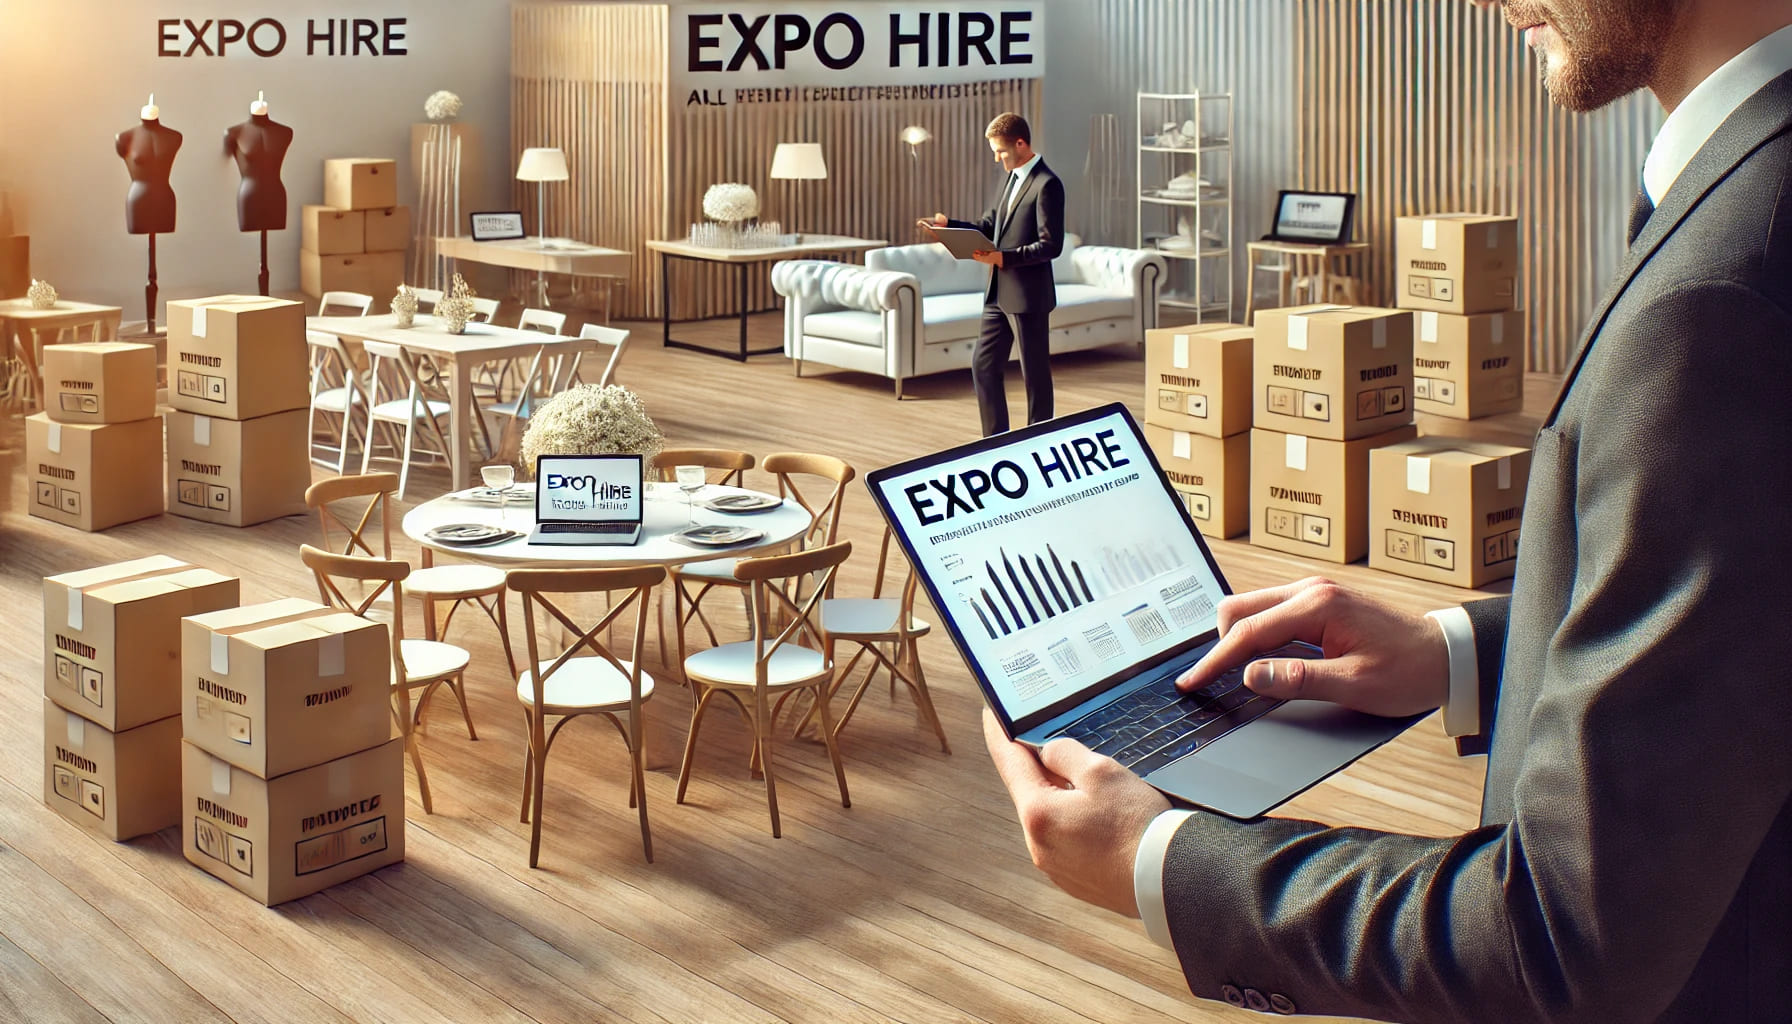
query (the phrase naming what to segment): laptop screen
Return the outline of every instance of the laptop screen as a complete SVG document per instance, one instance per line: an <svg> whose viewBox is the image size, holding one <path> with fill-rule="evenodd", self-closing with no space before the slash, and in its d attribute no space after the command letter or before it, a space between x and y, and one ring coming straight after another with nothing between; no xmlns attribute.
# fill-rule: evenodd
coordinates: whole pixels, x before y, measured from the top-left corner
<svg viewBox="0 0 1792 1024"><path fill-rule="evenodd" d="M1013 736L1136 674L1143 663L1160 661L1211 640L1217 631L1217 603L1229 590L1180 501L1173 495L1128 412L1117 404L1051 421L874 472L866 478L874 499L891 523L985 694Z"/></svg>
<svg viewBox="0 0 1792 1024"><path fill-rule="evenodd" d="M537 459L536 520L543 523L563 522L569 523L640 522L643 517L643 461L640 455L602 455L598 456L542 456Z"/></svg>
<svg viewBox="0 0 1792 1024"><path fill-rule="evenodd" d="M1276 238L1288 241L1305 241L1320 244L1337 244L1349 241L1354 200L1353 194L1282 191L1279 199L1274 232Z"/></svg>

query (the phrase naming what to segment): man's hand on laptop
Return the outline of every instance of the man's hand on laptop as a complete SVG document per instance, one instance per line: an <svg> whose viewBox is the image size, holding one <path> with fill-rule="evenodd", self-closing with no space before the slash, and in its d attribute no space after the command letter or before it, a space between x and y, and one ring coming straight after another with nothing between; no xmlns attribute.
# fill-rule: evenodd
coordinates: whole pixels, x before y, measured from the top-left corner
<svg viewBox="0 0 1792 1024"><path fill-rule="evenodd" d="M1015 804L1033 862L1064 891L1077 898L1127 916L1138 918L1133 872L1138 845L1150 823L1171 805L1162 794L1111 758L1095 753L1075 740L1059 738L1047 743L1039 752L1007 738L993 713L984 709L984 732L991 757Z"/></svg>
<svg viewBox="0 0 1792 1024"><path fill-rule="evenodd" d="M1264 696L1324 700L1367 713L1386 716L1417 714L1442 706L1449 690L1449 658L1441 627L1435 621L1394 608L1315 576L1291 584L1231 596L1219 603L1220 640L1176 684L1185 692L1207 685L1225 671L1292 641L1303 641L1322 648L1324 660L1264 659L1249 665L1244 674L1245 685Z"/></svg>

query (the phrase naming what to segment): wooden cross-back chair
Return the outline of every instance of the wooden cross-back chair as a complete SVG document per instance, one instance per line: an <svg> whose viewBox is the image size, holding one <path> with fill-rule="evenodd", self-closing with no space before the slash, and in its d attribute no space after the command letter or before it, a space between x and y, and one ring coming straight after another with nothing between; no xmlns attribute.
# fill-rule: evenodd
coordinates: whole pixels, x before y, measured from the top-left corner
<svg viewBox="0 0 1792 1024"><path fill-rule="evenodd" d="M407 563L397 560L334 554L309 545L300 546L301 560L316 576L325 604L371 620L369 613L376 602L388 594L393 617L389 629L392 664L391 685L396 699L394 711L417 777L421 803L426 813L434 813L427 777L417 742L410 693L416 688L431 688L445 681L459 692L460 681L471 658L465 650L451 645L405 638L403 605L404 581L411 571ZM362 593L352 598L339 583L350 579L362 585Z"/></svg>
<svg viewBox="0 0 1792 1024"><path fill-rule="evenodd" d="M531 824L530 867L538 866L542 826L545 765L552 743L566 723L586 714L607 718L621 734L630 759L630 806L638 809L645 859L653 861L644 774L646 732L645 703L653 696L655 681L641 669L649 593L666 575L662 566L591 569L515 570L508 574L509 585L522 599L527 640L528 668L516 677L516 692L527 716L528 748L525 764L522 820ZM627 596L613 602L596 623L586 629L564 606L565 595L605 593L628 591ZM538 608L546 620L558 622L573 640L559 655L549 658L541 652L536 617ZM603 639L616 619L631 607L635 609L635 624L626 658L619 658ZM546 720L557 719L549 731ZM617 716L627 715L627 725Z"/></svg>
<svg viewBox="0 0 1792 1024"><path fill-rule="evenodd" d="M690 778L703 714L716 695L724 695L738 706L754 734L750 767L764 775L773 837L782 835L773 770L775 718L792 694L812 690L822 726L823 737L837 780L843 807L852 806L837 744L829 700L833 673L817 618L818 605L853 547L849 540L806 551L738 560L735 576L749 587L752 639L712 647L687 657L682 664L695 699L677 790L677 801L682 804ZM793 597L788 582L806 576L817 578L817 586L806 599ZM774 609L785 624L779 629L772 624Z"/></svg>
<svg viewBox="0 0 1792 1024"><path fill-rule="evenodd" d="M391 559L392 498L398 479L391 472L332 477L312 485L304 494L307 506L318 510L324 546L331 554ZM505 575L501 569L471 564L432 565L433 552L424 548L424 567L412 570L405 580L405 590L424 604L424 641L442 640L461 604L469 602L480 609L496 628L511 676L516 674L516 663L508 630ZM462 689L450 687L460 702L470 739L478 739ZM414 717L420 722L433 688L418 703ZM437 624L437 603L448 602L447 612ZM329 596L319 579L320 594L327 603Z"/></svg>
<svg viewBox="0 0 1792 1024"><path fill-rule="evenodd" d="M842 459L822 454L784 452L769 454L760 462L761 468L776 475L778 497L796 502L810 514L809 526L790 544L791 550L803 550L834 543L838 533L838 519L847 484L856 476L856 470ZM720 641L714 628L701 609L702 599L716 588L742 589L746 585L734 575L736 559L717 559L672 568L671 582L674 598L674 621L681 665L686 657L686 630L694 617L703 627L712 646ZM805 585L800 575L789 580L793 596L801 596ZM678 463L655 462L663 468Z"/></svg>

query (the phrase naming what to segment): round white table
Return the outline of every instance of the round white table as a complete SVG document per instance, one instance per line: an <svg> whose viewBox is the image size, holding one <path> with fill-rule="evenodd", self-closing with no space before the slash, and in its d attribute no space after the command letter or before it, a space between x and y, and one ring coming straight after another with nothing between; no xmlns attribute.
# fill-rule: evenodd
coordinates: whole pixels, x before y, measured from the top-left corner
<svg viewBox="0 0 1792 1024"><path fill-rule="evenodd" d="M810 513L797 503L787 499L777 507L754 513L722 513L705 508L703 503L725 495L761 493L712 483L693 493L695 525L737 525L764 531L761 538L721 547L698 546L675 539L675 534L693 524L686 496L674 483L647 482L642 533L635 545L528 545L527 534L534 524L533 491L513 496L501 515L499 505L465 498L466 492L454 492L413 507L403 518L402 531L429 554L441 552L466 560L507 568L588 568L649 565L672 566L713 559L737 557L786 545L801 536L811 523ZM457 522L501 525L522 535L495 545L467 547L428 540L428 530Z"/></svg>

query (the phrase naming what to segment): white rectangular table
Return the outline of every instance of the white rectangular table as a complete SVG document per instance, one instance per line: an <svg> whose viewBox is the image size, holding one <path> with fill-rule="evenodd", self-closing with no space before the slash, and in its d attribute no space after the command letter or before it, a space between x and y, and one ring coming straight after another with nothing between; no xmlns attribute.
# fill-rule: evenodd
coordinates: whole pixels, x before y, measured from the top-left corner
<svg viewBox="0 0 1792 1024"><path fill-rule="evenodd" d="M555 274L603 279L609 281L626 280L631 273L633 257L632 252L561 239L544 240L537 237L488 241L478 241L466 236L444 237L435 238L437 256L454 261L462 260L506 268ZM609 293L606 289L604 316L607 323L610 318ZM544 293L539 300L546 306L546 297Z"/></svg>
<svg viewBox="0 0 1792 1024"><path fill-rule="evenodd" d="M307 329L331 334L354 346L368 339L398 345L413 353L429 357L450 379L450 459L453 490L465 489L472 483L472 467L468 457L474 419L479 414L473 400L471 374L477 367L485 363L532 357L544 343L557 342L590 351L599 343L594 339L570 338L477 322L469 323L463 335L448 334L438 319L420 314L411 328L397 328L394 314L361 317L307 317ZM565 387L567 380L554 381L555 392Z"/></svg>

